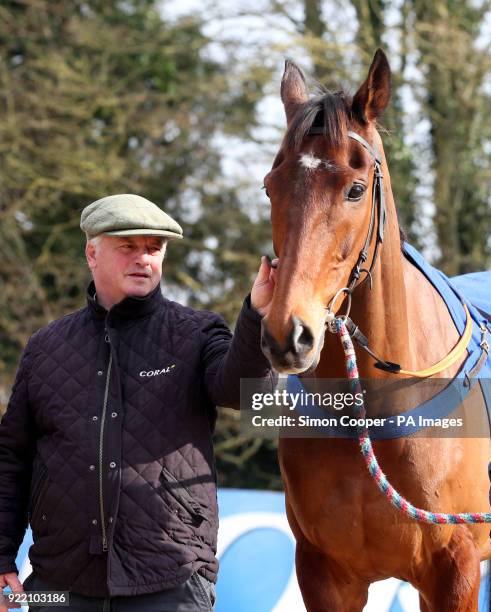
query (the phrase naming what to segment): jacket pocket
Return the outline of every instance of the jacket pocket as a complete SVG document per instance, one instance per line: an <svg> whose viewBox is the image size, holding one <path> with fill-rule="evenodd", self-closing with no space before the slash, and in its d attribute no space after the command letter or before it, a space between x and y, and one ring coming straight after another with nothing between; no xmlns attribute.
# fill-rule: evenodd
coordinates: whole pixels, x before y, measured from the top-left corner
<svg viewBox="0 0 491 612"><path fill-rule="evenodd" d="M206 518L200 505L196 502L185 488L167 468L163 467L161 473L162 478L165 488L191 519L196 526L199 526L202 522Z"/></svg>
<svg viewBox="0 0 491 612"><path fill-rule="evenodd" d="M39 515L42 502L47 488L48 480L48 471L46 466L42 464L39 469L37 477L32 485L31 490L29 509L29 522L31 526L35 524Z"/></svg>

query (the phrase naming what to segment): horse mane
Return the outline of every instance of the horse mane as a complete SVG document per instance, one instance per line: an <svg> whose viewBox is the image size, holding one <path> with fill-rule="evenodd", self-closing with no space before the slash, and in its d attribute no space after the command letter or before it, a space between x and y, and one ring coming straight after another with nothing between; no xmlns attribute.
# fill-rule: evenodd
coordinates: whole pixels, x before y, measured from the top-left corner
<svg viewBox="0 0 491 612"><path fill-rule="evenodd" d="M334 92L318 87L318 94L300 106L289 127L286 134L286 141L289 147L298 150L303 140L312 127L321 127L325 136L333 147L340 147L346 144L348 127L351 117L351 98L342 91Z"/></svg>

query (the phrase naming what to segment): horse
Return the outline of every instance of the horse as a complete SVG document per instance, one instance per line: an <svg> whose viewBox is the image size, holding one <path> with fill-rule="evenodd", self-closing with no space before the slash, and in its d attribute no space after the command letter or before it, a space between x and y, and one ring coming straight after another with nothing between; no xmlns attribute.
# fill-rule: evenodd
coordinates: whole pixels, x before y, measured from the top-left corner
<svg viewBox="0 0 491 612"><path fill-rule="evenodd" d="M277 372L317 380L346 378L345 358L339 338L328 332L327 314L346 312L351 305L350 318L362 328L370 351L358 351L358 370L362 378L389 380L398 374L393 364L403 364L407 371L452 380L460 371L469 353L442 297L417 266L403 254L404 236L399 226L387 162L376 122L389 104L391 73L386 55L379 49L375 54L365 81L352 97L343 92L324 91L310 99L304 75L295 64L287 59L281 85L281 96L286 116L287 130L264 184L270 201L273 247L279 259L271 308L262 321L261 347ZM431 525L411 519L392 506L376 487L363 462L355 440L343 438L279 437L278 454L284 487L287 517L296 541L295 564L302 597L308 612L360 612L367 601L369 584L392 576L409 582L418 590L422 612L477 611L481 561L491 557L489 525ZM406 436L373 442L380 464L397 490L418 507L441 512L487 511L489 486L487 468L491 455L490 437L453 437ZM473 394L471 409L486 414L480 390ZM442 364L436 373L428 369L434 363ZM454 361L444 360L452 352ZM381 356L376 366L373 356Z"/></svg>

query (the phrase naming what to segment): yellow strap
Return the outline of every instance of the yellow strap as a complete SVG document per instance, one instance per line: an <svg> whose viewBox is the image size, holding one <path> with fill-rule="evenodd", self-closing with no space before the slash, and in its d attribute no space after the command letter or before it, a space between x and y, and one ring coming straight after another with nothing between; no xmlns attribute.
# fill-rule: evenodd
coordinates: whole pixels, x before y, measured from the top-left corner
<svg viewBox="0 0 491 612"><path fill-rule="evenodd" d="M440 361L429 368L418 371L401 370L397 373L418 377L428 377L445 370L459 359L466 350L472 336L473 324L472 319L468 310L467 306L463 304L466 315L466 326L462 335L458 342L447 356Z"/></svg>

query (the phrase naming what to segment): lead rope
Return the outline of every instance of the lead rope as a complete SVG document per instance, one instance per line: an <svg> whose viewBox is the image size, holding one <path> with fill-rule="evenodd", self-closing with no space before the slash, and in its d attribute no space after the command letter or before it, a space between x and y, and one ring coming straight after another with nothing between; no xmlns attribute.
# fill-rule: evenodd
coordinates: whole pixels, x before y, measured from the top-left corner
<svg viewBox="0 0 491 612"><path fill-rule="evenodd" d="M408 516L422 522L434 524L448 524L491 523L491 513L466 513L452 514L431 512L415 507L392 486L380 467L374 452L367 427L358 427L358 441L364 460L369 472L374 479L378 487L392 505ZM342 317L337 317L330 323L332 331L338 335L342 344L346 359L346 368L348 377L355 391L363 395L357 366L355 350L349 333ZM357 416L364 419L366 414L364 403L357 407Z"/></svg>

